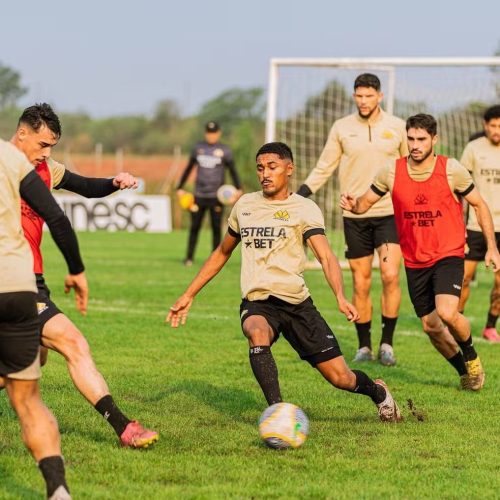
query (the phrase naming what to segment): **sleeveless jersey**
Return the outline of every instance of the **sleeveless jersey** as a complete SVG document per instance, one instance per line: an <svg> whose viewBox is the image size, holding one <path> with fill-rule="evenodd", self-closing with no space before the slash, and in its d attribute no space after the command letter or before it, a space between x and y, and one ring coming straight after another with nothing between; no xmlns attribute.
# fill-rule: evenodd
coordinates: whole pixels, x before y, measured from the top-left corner
<svg viewBox="0 0 500 500"><path fill-rule="evenodd" d="M429 267L441 259L452 256L464 257L465 235L465 226L460 202L455 199L447 180L446 170L447 158L438 154L434 170L431 175L426 181L418 182L412 179L408 173L406 156L397 160L392 197L395 215L395 220L402 252L406 267L413 268L420 268Z"/></svg>

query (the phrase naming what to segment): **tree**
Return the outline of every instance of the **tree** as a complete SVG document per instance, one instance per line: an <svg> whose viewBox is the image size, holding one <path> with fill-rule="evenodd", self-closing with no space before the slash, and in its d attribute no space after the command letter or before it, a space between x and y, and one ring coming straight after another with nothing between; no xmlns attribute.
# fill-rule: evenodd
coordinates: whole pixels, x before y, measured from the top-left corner
<svg viewBox="0 0 500 500"><path fill-rule="evenodd" d="M21 78L19 73L8 66L4 66L0 61L0 110L6 109L8 107L15 105L15 104L19 98L26 94L28 89L25 87L21 86L20 80Z"/></svg>
<svg viewBox="0 0 500 500"><path fill-rule="evenodd" d="M180 117L180 110L178 104L174 100L168 99L164 99L157 104L153 118L153 123L155 126L164 130L169 130L175 123L179 121Z"/></svg>

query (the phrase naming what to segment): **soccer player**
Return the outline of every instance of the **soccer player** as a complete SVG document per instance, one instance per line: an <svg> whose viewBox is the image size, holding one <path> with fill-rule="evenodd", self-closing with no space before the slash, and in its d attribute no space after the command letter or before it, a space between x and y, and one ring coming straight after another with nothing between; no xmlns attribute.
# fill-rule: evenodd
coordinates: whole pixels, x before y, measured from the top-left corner
<svg viewBox="0 0 500 500"><path fill-rule="evenodd" d="M395 219L405 265L410 296L417 315L421 320L423 328L434 345L459 373L462 387L469 390L480 390L484 383L484 373L480 360L473 345L469 321L458 310L464 271L465 226L462 214L462 206L457 196L463 196L475 212L487 245L485 260L487 266L492 265L497 272L500 268L500 257L496 245L492 219L488 207L475 186L469 172L457 160L434 154L434 148L437 141L437 123L431 115L419 114L409 118L406 123L409 157L404 157L390 163L380 170L369 189L360 198L344 192L341 196L341 208L356 213L364 213L384 195L390 191L395 210Z"/></svg>
<svg viewBox="0 0 500 500"><path fill-rule="evenodd" d="M407 154L405 126L404 121L383 111L380 106L383 97L380 80L376 75L365 73L355 79L353 96L358 112L337 120L332 126L326 143L317 164L297 192L307 197L322 187L339 166L340 192L346 191L358 196L365 192L378 167L391 159L396 159ZM401 257L394 220L394 212L390 197L386 196L364 214L343 213L343 218L346 247L345 256L348 260L353 280L353 303L361 316L355 324L359 345L354 362L374 360L371 338L372 302L370 294L374 251L378 253L380 264L380 275L382 283L381 308L381 319L382 331L377 358L384 365L389 366L397 364L392 344L401 300L399 277Z"/></svg>
<svg viewBox="0 0 500 500"><path fill-rule="evenodd" d="M359 318L356 308L345 300L341 270L336 257L332 252L325 234L323 215L316 203L289 191L289 180L294 168L292 152L285 143L275 142L262 145L256 156L258 178L263 191L243 195L233 207L228 222L228 230L221 244L211 255L186 290L171 307L166 320L174 327L185 324L188 312L196 295L223 267L238 244L242 242L241 287L243 299L240 308L242 331L248 340L250 365L269 405L282 401L276 364L270 348L282 333L302 359L318 370L325 379L337 388L370 397L377 406L380 420L394 422L402 419L397 405L383 381L370 379L363 371L349 369L333 333L314 305L303 277L306 259L303 243L307 242L321 264L327 281L335 294L339 309L351 322Z"/></svg>
<svg viewBox="0 0 500 500"><path fill-rule="evenodd" d="M231 175L234 186L238 189L238 196L241 195L241 184L234 163L232 153L229 147L220 143L221 129L218 123L210 120L205 126L205 140L196 144L192 151L187 165L177 186L177 193L179 197L185 194L183 188L193 168L197 166L195 189L195 203L190 209L191 221L186 258L183 263L187 266L191 266L193 262L195 251L205 212L209 209L211 221L213 250L219 245L221 240L221 223L223 207L217 198L217 191L224 183L226 167Z"/></svg>
<svg viewBox="0 0 500 500"><path fill-rule="evenodd" d="M23 201L22 206L22 222L23 230L32 250L38 291L37 297L42 345L59 353L66 359L69 372L74 384L80 392L114 429L123 446L138 448L147 447L158 439L158 433L144 428L140 423L125 416L116 404L103 377L96 367L92 358L89 346L83 334L60 310L51 300L50 293L43 276L43 262L40 248L42 237L44 220ZM50 158L51 150L57 143L61 135L61 126L57 116L48 104L38 104L25 109L20 118L17 129L11 141L17 148L25 154L37 173L49 188L65 189L87 197L103 197L119 189L134 188L137 182L134 177L126 173L121 173L112 179L89 178L80 176L69 171L62 165ZM65 283L67 292L71 286L77 290L77 308L82 314L86 314L87 302L87 284L85 275L75 274L66 279Z"/></svg>
<svg viewBox="0 0 500 500"><path fill-rule="evenodd" d="M0 139L0 364L0 375L4 380L6 390L11 403L19 418L22 430L23 441L39 466L46 483L47 497L54 500L70 499L68 487L66 483L64 462L61 453L60 436L56 420L42 401L37 380L41 377L39 350L40 338L36 299L36 285L33 270L33 257L28 244L22 233L21 218L20 193L33 209L45 219L56 242L65 257L70 273L65 284L73 282L73 277L78 276L81 282L84 278L84 269L75 235L68 220L26 158L11 144ZM77 296L82 289L76 288Z"/></svg>
<svg viewBox="0 0 500 500"><path fill-rule="evenodd" d="M487 109L484 115L484 135L469 142L465 148L460 161L471 173L475 183L492 212L497 248L500 243L500 105L496 105ZM459 308L463 312L470 293L470 284L476 271L478 262L484 260L487 248L474 211L469 211L467 227L467 245L466 249L464 279ZM500 342L500 336L497 331L496 325L500 311L500 273L496 273L490 296L490 305L486 323L482 333L483 338L494 343Z"/></svg>

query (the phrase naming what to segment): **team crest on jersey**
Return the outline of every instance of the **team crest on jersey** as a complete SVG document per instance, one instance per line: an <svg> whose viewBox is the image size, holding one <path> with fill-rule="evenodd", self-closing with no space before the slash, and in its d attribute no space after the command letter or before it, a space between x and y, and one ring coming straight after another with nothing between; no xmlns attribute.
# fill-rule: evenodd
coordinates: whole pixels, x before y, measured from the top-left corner
<svg viewBox="0 0 500 500"><path fill-rule="evenodd" d="M213 151L213 156L215 156L221 158L224 156L224 151L222 149L218 148Z"/></svg>
<svg viewBox="0 0 500 500"><path fill-rule="evenodd" d="M394 135L391 130L386 130L382 132L382 138L387 139L391 139L395 136Z"/></svg>
<svg viewBox="0 0 500 500"><path fill-rule="evenodd" d="M285 221L289 221L290 217L287 211L285 210L280 210L275 213L274 212L273 219L275 219Z"/></svg>
<svg viewBox="0 0 500 500"><path fill-rule="evenodd" d="M428 203L428 201L427 197L423 194L418 194L415 199L414 202L416 205L423 205Z"/></svg>
<svg viewBox="0 0 500 500"><path fill-rule="evenodd" d="M37 302L37 307L38 315L39 315L44 312L44 311L48 309L48 305L45 303L43 303Z"/></svg>

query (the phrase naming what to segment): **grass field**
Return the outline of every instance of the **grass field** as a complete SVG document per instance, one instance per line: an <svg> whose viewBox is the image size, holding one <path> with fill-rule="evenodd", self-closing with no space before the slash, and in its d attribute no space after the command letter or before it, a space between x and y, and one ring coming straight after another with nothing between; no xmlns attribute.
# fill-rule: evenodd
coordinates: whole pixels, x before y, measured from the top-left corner
<svg viewBox="0 0 500 500"><path fill-rule="evenodd" d="M305 363L301 362L283 338L274 348L284 399L302 407L309 416L311 433L303 448L281 452L268 449L259 441L256 422L266 405L248 364L248 349L239 327L239 254L235 254L221 274L197 297L185 328L174 330L163 323L167 310L200 266L181 267L187 235L181 232L166 235L115 233L87 233L79 235L92 293L87 317L78 317L71 299L61 293L65 266L49 237L45 237L46 277L56 303L76 322L90 342L97 365L106 378L115 400L131 418L136 418L162 435L156 447L144 451L121 449L111 428L73 388L62 357L51 352L41 383L44 399L59 421L69 484L74 498L144 499L181 498L496 498L500 497L498 396L500 372L500 346L487 344L478 338L486 316L491 276L481 271L468 308L479 353L487 370L486 386L479 394L458 391L458 375L439 357L421 331L405 290L395 345L399 365L388 368L372 362L362 367L371 377L384 377L402 407L410 397L426 420L419 422L403 407L405 421L397 426L379 423L375 407L368 398L335 390ZM0 395L0 499L42 498L43 479L20 441L18 422L3 391ZM356 350L354 328L337 313L334 300L320 271L307 271L306 278L316 304L334 330L349 362ZM380 328L378 300L380 288L375 278L374 337L378 340ZM208 255L208 234L203 233L198 258ZM351 278L345 274L348 291Z"/></svg>

